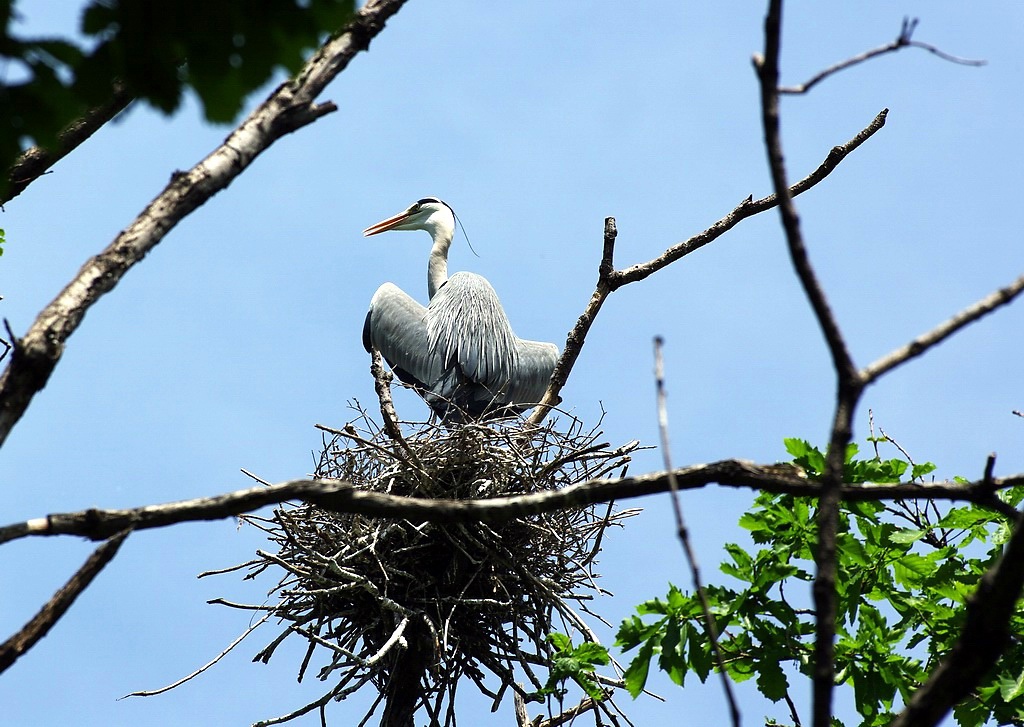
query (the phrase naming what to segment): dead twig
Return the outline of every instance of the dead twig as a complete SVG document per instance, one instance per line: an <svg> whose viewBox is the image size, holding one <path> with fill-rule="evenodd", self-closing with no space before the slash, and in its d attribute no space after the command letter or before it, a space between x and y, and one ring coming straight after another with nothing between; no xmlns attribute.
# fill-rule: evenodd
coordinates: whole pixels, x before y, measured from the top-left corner
<svg viewBox="0 0 1024 727"><path fill-rule="evenodd" d="M899 34L894 40L886 44L859 54L835 64L817 73L807 81L796 86L786 86L777 88L780 94L803 94L828 77L848 68L884 54L895 52L908 47L916 47L927 51L947 61L962 65L977 66L985 65L986 61L963 58L946 53L934 46L926 43L912 40L912 35L918 24L918 18L911 19L904 16Z"/></svg>
<svg viewBox="0 0 1024 727"><path fill-rule="evenodd" d="M670 492L678 537L691 571L691 575L701 606L708 637L711 643L717 667L730 713L731 724L735 727L739 727L741 721L739 709L732 690L730 678L726 670L715 621L711 611L701 576L699 564L691 543L688 530L684 519L678 486L672 465L668 427L668 420L664 379L663 340L658 336L654 342L655 375L658 421L665 470L669 473Z"/></svg>
<svg viewBox="0 0 1024 727"><path fill-rule="evenodd" d="M605 219L602 255L598 268L598 282L583 312L570 332L545 396L527 419L527 426L539 424L560 400L559 395L581 351L588 333L608 296L622 286L642 280L713 241L745 219L775 207L779 201L778 193L756 200L750 196L722 218L700 233L669 247L657 258L619 270L614 269L614 245L618 233L614 218L609 217ZM833 147L821 165L790 188L790 195L795 196L808 190L828 176L845 158L884 126L888 109L883 109L869 124L846 143Z"/></svg>

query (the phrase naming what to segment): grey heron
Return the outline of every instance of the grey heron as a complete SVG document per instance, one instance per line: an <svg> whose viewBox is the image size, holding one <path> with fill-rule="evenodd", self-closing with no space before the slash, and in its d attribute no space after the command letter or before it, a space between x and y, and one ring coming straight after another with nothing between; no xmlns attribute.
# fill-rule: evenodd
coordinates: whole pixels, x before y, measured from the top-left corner
<svg viewBox="0 0 1024 727"><path fill-rule="evenodd" d="M515 335L493 287L482 275L460 271L448 277L447 259L456 224L454 211L438 198L425 197L399 213L365 229L364 237L391 230L426 230L433 241L427 268L429 302L426 308L391 282L382 284L372 298L363 331L363 344L368 352L375 347L402 381L414 387L443 422L511 415L524 411L542 399L559 354L554 344L520 339Z"/></svg>

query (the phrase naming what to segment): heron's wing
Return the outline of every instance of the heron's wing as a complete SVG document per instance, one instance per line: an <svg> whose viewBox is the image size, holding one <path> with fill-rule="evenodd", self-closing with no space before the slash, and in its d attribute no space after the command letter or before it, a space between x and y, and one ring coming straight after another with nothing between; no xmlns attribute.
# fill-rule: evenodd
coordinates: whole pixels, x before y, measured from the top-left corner
<svg viewBox="0 0 1024 727"><path fill-rule="evenodd" d="M460 272L451 276L434 295L429 304L426 315L426 329L430 351L437 355L441 369L447 369L456 366L469 381L482 385L500 399L506 399L504 392L515 374L519 352L518 341L513 332L495 291L486 278L472 273Z"/></svg>
<svg viewBox="0 0 1024 727"><path fill-rule="evenodd" d="M427 309L392 283L384 283L377 291L371 300L363 331L363 344L368 352L372 347L377 348L402 381L428 389L443 373L438 357L430 355L426 321Z"/></svg>
<svg viewBox="0 0 1024 727"><path fill-rule="evenodd" d="M505 399L520 404L535 404L540 401L547 389L553 371L559 357L558 347L553 344L519 339L517 343L519 352L516 371L510 382Z"/></svg>

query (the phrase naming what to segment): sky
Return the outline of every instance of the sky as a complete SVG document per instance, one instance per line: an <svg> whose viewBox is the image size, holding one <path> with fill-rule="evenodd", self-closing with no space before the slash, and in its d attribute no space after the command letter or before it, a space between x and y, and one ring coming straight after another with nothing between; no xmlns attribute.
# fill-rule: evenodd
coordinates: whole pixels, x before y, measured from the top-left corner
<svg viewBox="0 0 1024 727"><path fill-rule="evenodd" d="M426 234L400 232L364 240L360 230L427 195L446 199L460 216L479 258L456 237L449 265L485 275L495 286L519 336L562 344L594 288L606 215L618 220L617 265L640 263L711 225L746 197L770 193L751 56L762 47L763 3L488 3L411 1L323 95L340 109L276 144L229 187L180 224L87 315L50 380L0 451L3 523L89 507L128 507L209 495L251 486L241 467L271 482L306 476L322 439L313 424L339 427L354 417L350 402L375 403L360 333L367 304L377 286L388 279L425 302ZM886 127L797 203L809 251L857 363L864 366L1022 273L1024 262L1016 213L1024 158L1021 144L1024 6L934 1L819 3L787 3L781 65L784 84L798 83L827 65L895 38L904 15L922 19L915 37L955 54L988 60L982 69L955 65L913 48L830 78L806 96L782 99L782 128L789 174L797 180L888 107ZM767 463L784 459L783 437L826 441L835 386L828 353L789 263L776 213L746 220L715 243L608 298L563 395L566 410L603 430L609 442L657 442L651 339L664 336L673 461L679 466L737 457ZM247 627L246 615L205 603L216 596L259 602L273 582L241 583L233 576L196 580L196 573L245 561L262 545L257 533L228 520L137 533L49 635L0 679L5 721L17 725L244 724L290 711L322 693L321 683L296 683L299 651L282 652L267 666L249 661L273 634L258 633L201 678L158 698L117 700L128 692L166 685L208 661ZM0 262L0 313L20 335L89 257L104 248L166 184L174 170L189 168L221 142L230 129L206 124L191 101L172 119L140 106L99 132L0 213L8 242ZM868 413L915 458L937 462L939 476L977 477L994 450L998 476L1024 471L1024 386L1024 304L992 315L869 388L855 419L859 442L868 434ZM645 512L605 540L602 614L615 625L638 603L690 583L664 495L631 502ZM18 630L89 555L95 544L57 537L17 541L0 548L0 631ZM713 486L682 496L707 580L726 582L716 568L725 542L749 543L736 522L755 495ZM636 724L724 724L728 715L716 680L679 689L657 676L651 686L667 700L618 700ZM20 3L24 34L74 33L80 2ZM746 725L789 716L748 682L737 687ZM495 715L466 688L462 724L513 724L510 702ZM358 722L361 700L331 705L332 724ZM427 407L406 391L395 401L403 418L423 418ZM661 469L660 451L638 453L632 474ZM839 717L854 721L849 693L838 691ZM810 718L808 691L794 691L803 718Z"/></svg>

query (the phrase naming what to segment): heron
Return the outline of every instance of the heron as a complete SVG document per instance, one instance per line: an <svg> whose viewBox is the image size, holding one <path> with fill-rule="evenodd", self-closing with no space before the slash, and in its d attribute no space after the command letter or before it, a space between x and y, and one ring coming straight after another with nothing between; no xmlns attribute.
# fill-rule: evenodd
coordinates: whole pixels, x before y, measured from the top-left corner
<svg viewBox="0 0 1024 727"><path fill-rule="evenodd" d="M363 343L368 353L376 347L400 380L413 387L444 423L509 416L523 412L541 401L560 353L554 344L520 339L514 333L494 288L482 275L460 271L448 277L448 252L454 236L456 220L452 207L435 197L424 197L401 212L368 227L362 234L370 236L391 230L426 230L433 240L427 267L428 305L424 307L392 282L382 284L372 298L363 329Z"/></svg>

